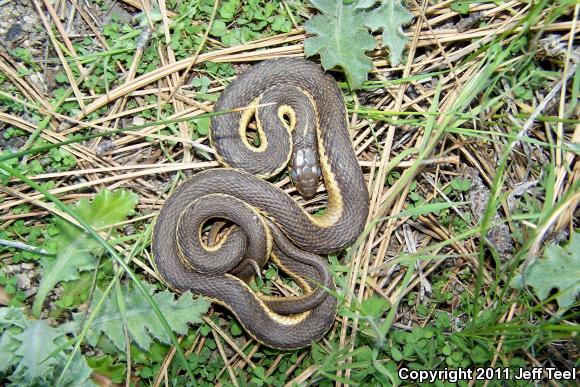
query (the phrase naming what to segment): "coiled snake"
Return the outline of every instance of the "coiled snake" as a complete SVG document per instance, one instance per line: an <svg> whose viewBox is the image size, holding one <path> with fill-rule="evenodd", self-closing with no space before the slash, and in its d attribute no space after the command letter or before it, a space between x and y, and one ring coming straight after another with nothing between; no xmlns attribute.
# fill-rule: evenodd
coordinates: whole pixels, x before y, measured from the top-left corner
<svg viewBox="0 0 580 387"><path fill-rule="evenodd" d="M156 270L167 285L177 292L191 291L223 305L232 312L250 335L260 342L274 348L293 349L304 347L321 338L332 324L336 311L337 300L329 293L334 287L326 262L317 255L338 251L352 243L363 230L369 206L367 189L350 140L344 101L333 78L324 74L319 65L300 59L276 59L257 64L234 80L223 92L214 107L215 111L234 111L211 117L210 141L224 167L198 173L182 184L163 205L153 230L152 247ZM268 259L272 260L302 287L304 295L293 297L268 297L255 293L247 284L257 267L262 267ZM291 174L299 190L306 198L314 196L320 172L328 194L327 210L323 215L312 215L303 210L290 196L263 179L275 175L285 168L289 161ZM228 220L236 224L220 234L211 230L209 241L203 241L202 228L212 219ZM246 128L254 111L260 140L258 148L250 145L246 137ZM259 103L256 109L239 109Z"/></svg>

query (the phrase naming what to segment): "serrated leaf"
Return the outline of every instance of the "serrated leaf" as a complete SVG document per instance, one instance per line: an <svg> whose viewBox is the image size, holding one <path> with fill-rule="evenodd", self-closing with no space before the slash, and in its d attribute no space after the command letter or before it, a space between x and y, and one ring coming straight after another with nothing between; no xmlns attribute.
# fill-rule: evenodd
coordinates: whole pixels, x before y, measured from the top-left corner
<svg viewBox="0 0 580 387"><path fill-rule="evenodd" d="M304 45L304 50L307 57L319 54L322 66L327 70L337 67L343 68L346 74L351 89L358 89L367 78L367 74L373 67L372 62L365 53L375 48L375 41L364 24L366 15L362 10L356 9L354 4L345 4L341 1L331 0L311 0L312 5L322 13L315 16L304 24L305 31L316 36L306 38Z"/></svg>
<svg viewBox="0 0 580 387"><path fill-rule="evenodd" d="M58 347L55 341L62 334L50 326L43 320L35 320L30 322L29 326L21 334L14 336L20 343L19 347L14 354L20 357L18 365L11 378L15 380L23 380L31 384L40 380L52 378L54 367L57 363L57 359L49 356Z"/></svg>
<svg viewBox="0 0 580 387"><path fill-rule="evenodd" d="M5 330L0 338L0 372L4 373L10 368L18 363L19 358L13 354L18 348L20 346L20 342L14 337L14 333L10 330Z"/></svg>
<svg viewBox="0 0 580 387"><path fill-rule="evenodd" d="M0 339L0 370L12 383L11 385L25 386L32 385L55 385L56 378L60 376L61 371L69 356L68 351L71 347L65 348L68 339L65 335L69 332L61 326L52 327L44 320L31 320L26 318L21 308L0 308L0 331L2 335ZM60 385L65 386L93 386L90 376L92 371L84 358L80 353L76 353Z"/></svg>
<svg viewBox="0 0 580 387"><path fill-rule="evenodd" d="M526 271L525 281L526 285L531 286L538 297L543 300L549 297L552 289L558 289L559 293L555 296L561 310L571 306L580 292L580 232L575 232L572 236L571 240L566 246L562 247L558 245L550 245L546 247L542 258L537 260L528 267ZM514 278L512 285L517 288L523 288L523 280L521 274Z"/></svg>
<svg viewBox="0 0 580 387"><path fill-rule="evenodd" d="M0 332L2 332L5 328L9 328L13 326L19 327L23 329L27 326L27 320L22 310L22 309L14 307L4 307L0 309Z"/></svg>
<svg viewBox="0 0 580 387"><path fill-rule="evenodd" d="M73 360L66 373L62 381L63 385L66 386L82 387L95 386L90 377L92 373L92 369L89 366L84 356L83 356L78 352L74 354ZM63 354L61 354L61 365L65 364L65 359Z"/></svg>
<svg viewBox="0 0 580 387"><path fill-rule="evenodd" d="M403 50L408 39L403 32L402 27L410 22L414 17L412 13L405 9L399 0L382 0L381 5L375 9L368 10L366 13L365 25L373 31L382 30L382 47L388 47L389 51L389 58L392 65L397 65L401 62Z"/></svg>
<svg viewBox="0 0 580 387"><path fill-rule="evenodd" d="M122 315L121 313L116 295L110 297L93 322L90 332L87 336L87 340L93 345L97 343L101 335L105 334L118 349L122 350L126 349L125 335L123 325L127 323L127 330L131 339L144 350L149 350L150 346L154 339L169 344L171 339L168 334L143 295L138 291L129 286L122 286L122 292L124 299L124 311ZM190 292L186 292L176 300L173 293L168 290L164 290L153 294L153 287L148 288L153 299L160 309L172 330L176 333L181 334L187 333L187 325L201 323L201 316L208 310L209 302L205 299L193 299ZM80 323L82 319L82 314L77 314L74 320ZM98 300L101 296L100 291L96 291L94 299Z"/></svg>
<svg viewBox="0 0 580 387"><path fill-rule="evenodd" d="M88 234L76 226L57 217L54 223L59 230L59 233L47 241L47 247L54 246L56 250L56 256L45 256L41 259L42 275L38 290L33 307L33 315L39 316L44 300L55 285L62 281L71 281L79 278L79 272L95 269L97 262L97 257L105 251L102 246ZM109 226L122 221L129 215L133 213L138 200L138 196L128 191L121 190L114 192L102 190L90 201L83 198L72 208L78 215L97 229L104 230Z"/></svg>
<svg viewBox="0 0 580 387"><path fill-rule="evenodd" d="M4 307L0 309L0 331L2 334L0 338L0 372L4 373L10 368L18 363L19 359L14 353L20 345L20 341L15 336L28 326L28 322L22 310L22 309L14 307Z"/></svg>
<svg viewBox="0 0 580 387"><path fill-rule="evenodd" d="M138 200L138 196L129 191L119 190L114 192L107 190L100 190L94 197L92 201L85 199L81 199L74 209L77 214L96 228L102 228L124 220L129 215L133 213ZM83 233L75 227L79 234Z"/></svg>

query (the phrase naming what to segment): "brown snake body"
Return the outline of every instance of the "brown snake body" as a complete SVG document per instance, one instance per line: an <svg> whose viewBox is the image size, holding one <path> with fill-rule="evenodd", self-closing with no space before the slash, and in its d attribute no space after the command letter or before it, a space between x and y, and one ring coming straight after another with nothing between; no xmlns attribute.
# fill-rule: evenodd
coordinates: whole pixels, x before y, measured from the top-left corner
<svg viewBox="0 0 580 387"><path fill-rule="evenodd" d="M343 98L333 78L324 74L318 65L299 59L279 59L260 63L238 77L224 91L214 107L214 111L228 111L256 104L262 106L255 109L261 146L256 148L247 143L245 131L253 110L237 111L212 117L210 139L224 168L209 170L196 174L181 185L164 204L155 225L152 241L156 270L167 285L178 292L190 291L210 298L231 310L250 335L260 342L275 348L290 349L305 347L322 337L334 320L337 300L327 292L335 289L325 261L316 255L338 251L352 243L363 231L369 206L366 184L354 153L348 131L347 116ZM256 266L262 267L270 258L299 284L306 295L294 297L267 297L254 293L247 284ZM287 194L261 178L278 174L290 160L292 175L304 196L312 196L321 171L328 195L327 213L315 216L307 213ZM236 224L210 246L202 240L202 227L211 219L227 219ZM315 147L316 158L309 147Z"/></svg>

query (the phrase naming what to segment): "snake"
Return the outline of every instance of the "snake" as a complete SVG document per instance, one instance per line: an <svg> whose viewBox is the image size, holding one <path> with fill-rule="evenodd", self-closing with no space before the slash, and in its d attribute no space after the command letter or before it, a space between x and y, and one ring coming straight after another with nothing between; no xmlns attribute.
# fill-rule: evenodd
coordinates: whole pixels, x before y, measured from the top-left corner
<svg viewBox="0 0 580 387"><path fill-rule="evenodd" d="M220 167L201 171L188 178L163 203L154 225L151 243L155 270L163 283L177 293L187 292L206 297L228 309L252 338L269 347L286 350L303 348L322 338L334 323L338 303L335 288L328 264L321 256L342 250L353 243L364 229L369 209L369 198L365 181L351 142L346 105L336 81L317 64L300 58L281 58L263 61L250 67L227 85L214 105L215 115L211 116L209 135L210 144L216 152ZM253 290L250 283L267 262L272 262L301 288L303 294L292 296L269 296ZM327 193L326 209L320 213L310 213L293 197L268 180L289 174L298 192L307 200L317 196L322 179ZM259 144L249 141L248 126L254 121Z"/></svg>

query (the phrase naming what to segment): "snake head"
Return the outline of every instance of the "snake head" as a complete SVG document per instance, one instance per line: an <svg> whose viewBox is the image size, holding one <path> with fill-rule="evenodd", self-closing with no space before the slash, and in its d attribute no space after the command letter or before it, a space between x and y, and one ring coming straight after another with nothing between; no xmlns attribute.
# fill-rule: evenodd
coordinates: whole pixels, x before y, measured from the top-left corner
<svg viewBox="0 0 580 387"><path fill-rule="evenodd" d="M290 175L295 184L298 191L305 200L311 199L316 195L319 183L319 179L321 175L321 171L317 154L314 150L310 148L304 149L295 149L290 160Z"/></svg>

